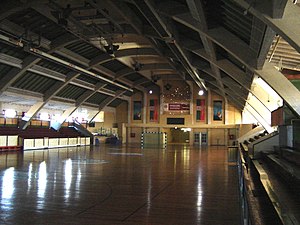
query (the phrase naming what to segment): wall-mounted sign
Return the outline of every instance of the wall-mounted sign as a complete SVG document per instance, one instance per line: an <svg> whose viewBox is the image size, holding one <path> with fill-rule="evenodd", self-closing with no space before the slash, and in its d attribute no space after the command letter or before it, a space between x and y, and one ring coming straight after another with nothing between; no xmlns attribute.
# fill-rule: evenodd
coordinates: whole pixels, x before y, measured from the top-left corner
<svg viewBox="0 0 300 225"><path fill-rule="evenodd" d="M165 111L189 111L190 109L190 104L188 103L165 103L165 108L164 106Z"/></svg>
<svg viewBox="0 0 300 225"><path fill-rule="evenodd" d="M167 124L174 125L172 124L177 125L184 125L185 123L185 118L167 118Z"/></svg>

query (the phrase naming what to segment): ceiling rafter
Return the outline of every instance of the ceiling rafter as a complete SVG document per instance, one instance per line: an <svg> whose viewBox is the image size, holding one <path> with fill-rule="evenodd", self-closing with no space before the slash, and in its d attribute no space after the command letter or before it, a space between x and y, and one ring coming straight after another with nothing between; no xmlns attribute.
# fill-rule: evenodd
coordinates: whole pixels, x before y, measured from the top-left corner
<svg viewBox="0 0 300 225"><path fill-rule="evenodd" d="M241 70L227 59L223 59L217 60L212 58L208 55L204 49L200 49L196 50L193 50L191 51L200 57L203 58L208 61L212 64L219 68L221 70L236 81L238 83L241 85L245 86L245 87L251 84L251 79L247 76L245 72Z"/></svg>
<svg viewBox="0 0 300 225"><path fill-rule="evenodd" d="M89 60L77 54L66 49L62 49L56 52L70 59L76 60L78 63L82 64L86 67L88 67L93 66L90 68L94 69L94 66L104 74L110 76L114 76L112 72L107 69L100 70L104 68L99 65L96 65L92 62L90 66L89 64ZM85 36L79 35L79 38L85 42L89 44L91 44L89 39L88 36L93 36L89 34L93 31L88 28L83 24L77 21L74 17L70 17L70 22L79 27L79 29L89 30L88 34ZM50 9L46 10L48 8L42 7L33 6L34 9L41 13L48 18L57 23L57 20L49 13ZM62 10L58 4L52 2L51 7L52 7L57 10ZM145 88L137 86L136 88L140 90L142 90ZM85 30L83 33L83 30L81 34L85 34ZM76 57L71 57L72 55L76 55ZM122 80L120 80L120 82L125 82ZM78 36L77 32L75 36Z"/></svg>
<svg viewBox="0 0 300 225"><path fill-rule="evenodd" d="M224 49L233 56L245 65L246 65L252 68L256 68L256 54L247 44L224 28L220 27L214 28L207 30L200 29L198 25L198 21L194 19L189 13L184 14L174 15L171 17L176 21L202 34L215 43ZM244 51L240 51L241 48Z"/></svg>
<svg viewBox="0 0 300 225"><path fill-rule="evenodd" d="M20 2L16 0L11 0L9 1L5 1L1 2L0 17L0 21L6 18L15 13L23 10L27 8L29 6L22 4L20 4Z"/></svg>
<svg viewBox="0 0 300 225"><path fill-rule="evenodd" d="M156 31L161 38L166 40L171 39L169 40L175 40L170 43L166 42L166 43L173 53L183 65L188 73L194 80L197 85L201 88L206 89L205 85L202 79L200 78L191 64L184 50L180 46L180 41L176 29L174 29L171 21L166 22L158 12L156 7L153 1L147 0L145 2L135 1L134 2L141 12ZM153 16L148 16L149 13Z"/></svg>
<svg viewBox="0 0 300 225"><path fill-rule="evenodd" d="M291 1L286 1L286 5L281 4L281 8L276 7L276 4L272 4L272 11L277 11L277 15L274 15L274 18L271 17L268 12L269 9L266 4L263 8L255 8L258 6L253 6L244 0L232 0L244 8L262 21L278 34L281 36L292 46L300 53L300 37L296 31L295 33L295 27L300 27L300 22L297 18L300 13L300 7L295 6Z"/></svg>
<svg viewBox="0 0 300 225"><path fill-rule="evenodd" d="M198 21L199 27L206 30L208 29L206 21L205 15L201 1L193 0L187 0L187 3L189 7L189 9L194 18ZM205 49L206 53L213 59L216 59L216 55L215 50L213 44L214 43L201 33L199 32L198 32ZM217 68L214 64L210 63L215 79L216 77L216 82L217 82L220 89L221 94L220 92L219 94L225 97L224 87L222 82L221 80L221 76L218 66Z"/></svg>
<svg viewBox="0 0 300 225"><path fill-rule="evenodd" d="M142 23L140 19L135 16L130 8L125 4L119 1L114 0L112 1L108 1L108 4L116 10L118 11L118 12L126 21L128 23L134 28L139 35L143 35L147 36L151 39L149 40L151 45L157 53L159 55L162 57L166 57L166 55L162 52L164 52L164 48L157 42L153 39L153 37L149 32L153 30L153 27L149 27L152 29L149 29ZM176 66L173 61L169 58L167 57L169 63L176 73L177 72L184 80L186 75L179 70L177 70Z"/></svg>
<svg viewBox="0 0 300 225"><path fill-rule="evenodd" d="M220 6L213 5L212 1L184 0L168 1L146 0L142 1L136 0L125 1L121 0L86 1L80 0L63 2L43 0L19 1L27 3L17 5L17 1L13 0L0 9L0 38L7 34L3 50L0 54L0 61L5 63L4 69L11 78L3 76L0 84L4 92L11 89L11 85L27 88L30 82L37 87L27 89L45 93L44 100L57 98L56 91L67 91L73 96L83 95L77 99L77 105L94 104L86 102L91 96L106 92L108 96L108 102L119 89L114 86L104 84L86 73L74 72L69 68L54 69L55 63L44 61L22 51L22 46L13 53L11 47L5 48L6 44L13 45L8 38L23 38L23 45L31 44L38 45L37 49L94 73L118 83L140 88L144 92L150 84L156 85L151 79L153 74L159 74L161 80L165 79L164 74L179 74L178 78L182 80L198 79L205 80L209 88L227 98L233 93L241 97L235 105L243 108L247 99L247 94L252 93L250 89L254 74L258 74L272 86L299 115L300 109L294 101L299 98L299 92L292 88L284 89L279 86L290 87L280 73L273 68L270 63L265 63L275 32L287 40L286 46L292 48L279 47L272 58L271 63L282 68L300 69L295 52L299 52L300 47L299 31L290 27L300 24L296 17L299 7L286 0L272 0L268 7L268 0L258 1L254 4L245 0L220 0ZM121 47L112 56L104 52L102 39ZM71 13L65 19L66 25L59 22L55 13L61 14L70 9ZM46 91L45 84L37 85L42 81L56 84ZM135 61L144 65L136 71L134 65ZM286 7L275 7L278 2L286 3ZM22 73L29 79L21 82ZM47 28L56 32L47 34ZM273 80L271 74L281 77ZM16 7L16 13L9 10ZM23 60L13 60L13 56ZM97 55L97 49L91 46L95 46L100 50ZM57 39L53 33L59 34ZM195 71L197 77L192 76ZM141 52L136 54L136 49Z"/></svg>

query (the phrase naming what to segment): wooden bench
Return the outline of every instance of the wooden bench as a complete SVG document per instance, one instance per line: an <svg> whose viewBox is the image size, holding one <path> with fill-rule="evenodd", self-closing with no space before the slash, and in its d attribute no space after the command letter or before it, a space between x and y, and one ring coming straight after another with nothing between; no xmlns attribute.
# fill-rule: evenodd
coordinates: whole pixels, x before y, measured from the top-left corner
<svg viewBox="0 0 300 225"><path fill-rule="evenodd" d="M0 152L15 151L21 151L22 150L22 146L0 146Z"/></svg>

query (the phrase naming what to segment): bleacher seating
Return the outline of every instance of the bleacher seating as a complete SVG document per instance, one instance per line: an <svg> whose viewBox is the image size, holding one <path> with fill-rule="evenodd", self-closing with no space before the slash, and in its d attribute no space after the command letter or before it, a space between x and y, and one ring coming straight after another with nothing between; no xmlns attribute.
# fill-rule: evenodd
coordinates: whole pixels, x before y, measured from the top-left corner
<svg viewBox="0 0 300 225"><path fill-rule="evenodd" d="M259 215L264 221L269 212L275 212L280 221L279 224L299 224L300 218L300 209L299 204L296 203L300 193L300 152L295 149L279 147L279 144L274 142L270 143L271 148L264 144L267 148L258 149L260 154L256 154L256 157L252 157L254 153L253 149L254 143L256 146L261 142L263 142L269 138L279 134L276 133L269 134L266 131L247 136L239 140L240 154L243 158L245 162L244 165L250 175L248 179L251 184L249 190L247 190L249 193L248 197L255 195L255 199L262 204L258 204L261 214ZM264 224L277 224L272 219ZM274 214L269 218L276 218Z"/></svg>
<svg viewBox="0 0 300 225"><path fill-rule="evenodd" d="M254 138L250 138L249 141L250 143L256 140Z"/></svg>
<svg viewBox="0 0 300 225"><path fill-rule="evenodd" d="M265 155L265 160L268 164L270 168L282 178L292 189L295 188L298 192L300 188L300 167L276 155L272 154L268 155Z"/></svg>
<svg viewBox="0 0 300 225"><path fill-rule="evenodd" d="M18 137L24 140L20 143L24 143L25 140L36 139L38 140L46 138L53 139L57 138L58 139L59 139L58 145L66 146L63 143L63 139L68 138L77 138L71 142L73 143L66 141L71 145L78 144L82 144L82 140L81 142L80 139L77 140L78 137L85 137L83 134L78 131L73 127L63 127L58 131L52 129L47 127L37 126L28 126L25 130L19 129L16 125L14 126L0 126L0 135L9 137L7 136L15 135L16 140L15 141L16 145L12 145L10 146L7 141L4 141L4 142L3 146L0 146L0 152L17 151L24 149L28 149L28 145L27 147L19 145ZM37 148L39 147L35 146L33 147ZM50 148L50 143L49 146Z"/></svg>
<svg viewBox="0 0 300 225"><path fill-rule="evenodd" d="M85 137L82 134L72 127L63 127L58 131L53 130L53 129L42 127L29 126L24 130L22 130L16 127L8 126L10 127L0 127L0 135L18 135L23 138L40 138L47 137L51 138L68 137Z"/></svg>
<svg viewBox="0 0 300 225"><path fill-rule="evenodd" d="M20 132L19 128L18 128L14 126L0 126L0 135L18 135Z"/></svg>
<svg viewBox="0 0 300 225"><path fill-rule="evenodd" d="M296 159L300 156L300 152L294 152L290 149L282 148L284 149L278 149L272 153L262 153L262 158L258 160L251 160L252 165L251 169L252 179L256 182L260 183L261 190L265 192L272 203L273 206L269 206L270 210L272 207L277 213L281 220L283 224L299 224L300 218L300 207L297 203L297 199L299 199L300 193L300 167Z"/></svg>
<svg viewBox="0 0 300 225"><path fill-rule="evenodd" d="M19 135L22 138L38 138L51 137L56 138L61 137L61 135L60 133L48 128L40 127L29 126L24 130L20 130Z"/></svg>
<svg viewBox="0 0 300 225"><path fill-rule="evenodd" d="M246 140L244 140L243 144L247 146L251 143L250 142Z"/></svg>
<svg viewBox="0 0 300 225"><path fill-rule="evenodd" d="M58 131L65 137L73 137L84 136L73 127L60 127L62 128Z"/></svg>
<svg viewBox="0 0 300 225"><path fill-rule="evenodd" d="M300 152L295 149L286 147L281 147L280 150L279 155L286 160L300 167Z"/></svg>

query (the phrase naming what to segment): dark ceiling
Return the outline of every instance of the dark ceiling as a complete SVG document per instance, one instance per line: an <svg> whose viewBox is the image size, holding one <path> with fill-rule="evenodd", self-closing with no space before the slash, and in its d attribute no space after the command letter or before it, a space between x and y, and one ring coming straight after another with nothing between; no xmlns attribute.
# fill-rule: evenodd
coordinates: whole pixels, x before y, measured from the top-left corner
<svg viewBox="0 0 300 225"><path fill-rule="evenodd" d="M267 14L272 17L280 17L284 11L284 5L267 6L240 0L143 0L67 0L63 1L45 0L38 1L22 0L1 0L0 19L0 90L7 97L11 93L25 93L29 96L41 96L45 104L52 100L74 102L76 106L87 105L97 108L107 98L106 105L115 107L137 91L145 92L150 88L163 88L161 81L165 79L176 80L193 81L202 89L209 89L225 97L239 109L243 110L250 89L255 70L261 70L266 60L281 67L295 70L299 69L299 53L278 35L274 30L270 29L263 16L258 15ZM288 55L284 47L289 49ZM273 8L274 13L268 11Z"/></svg>

